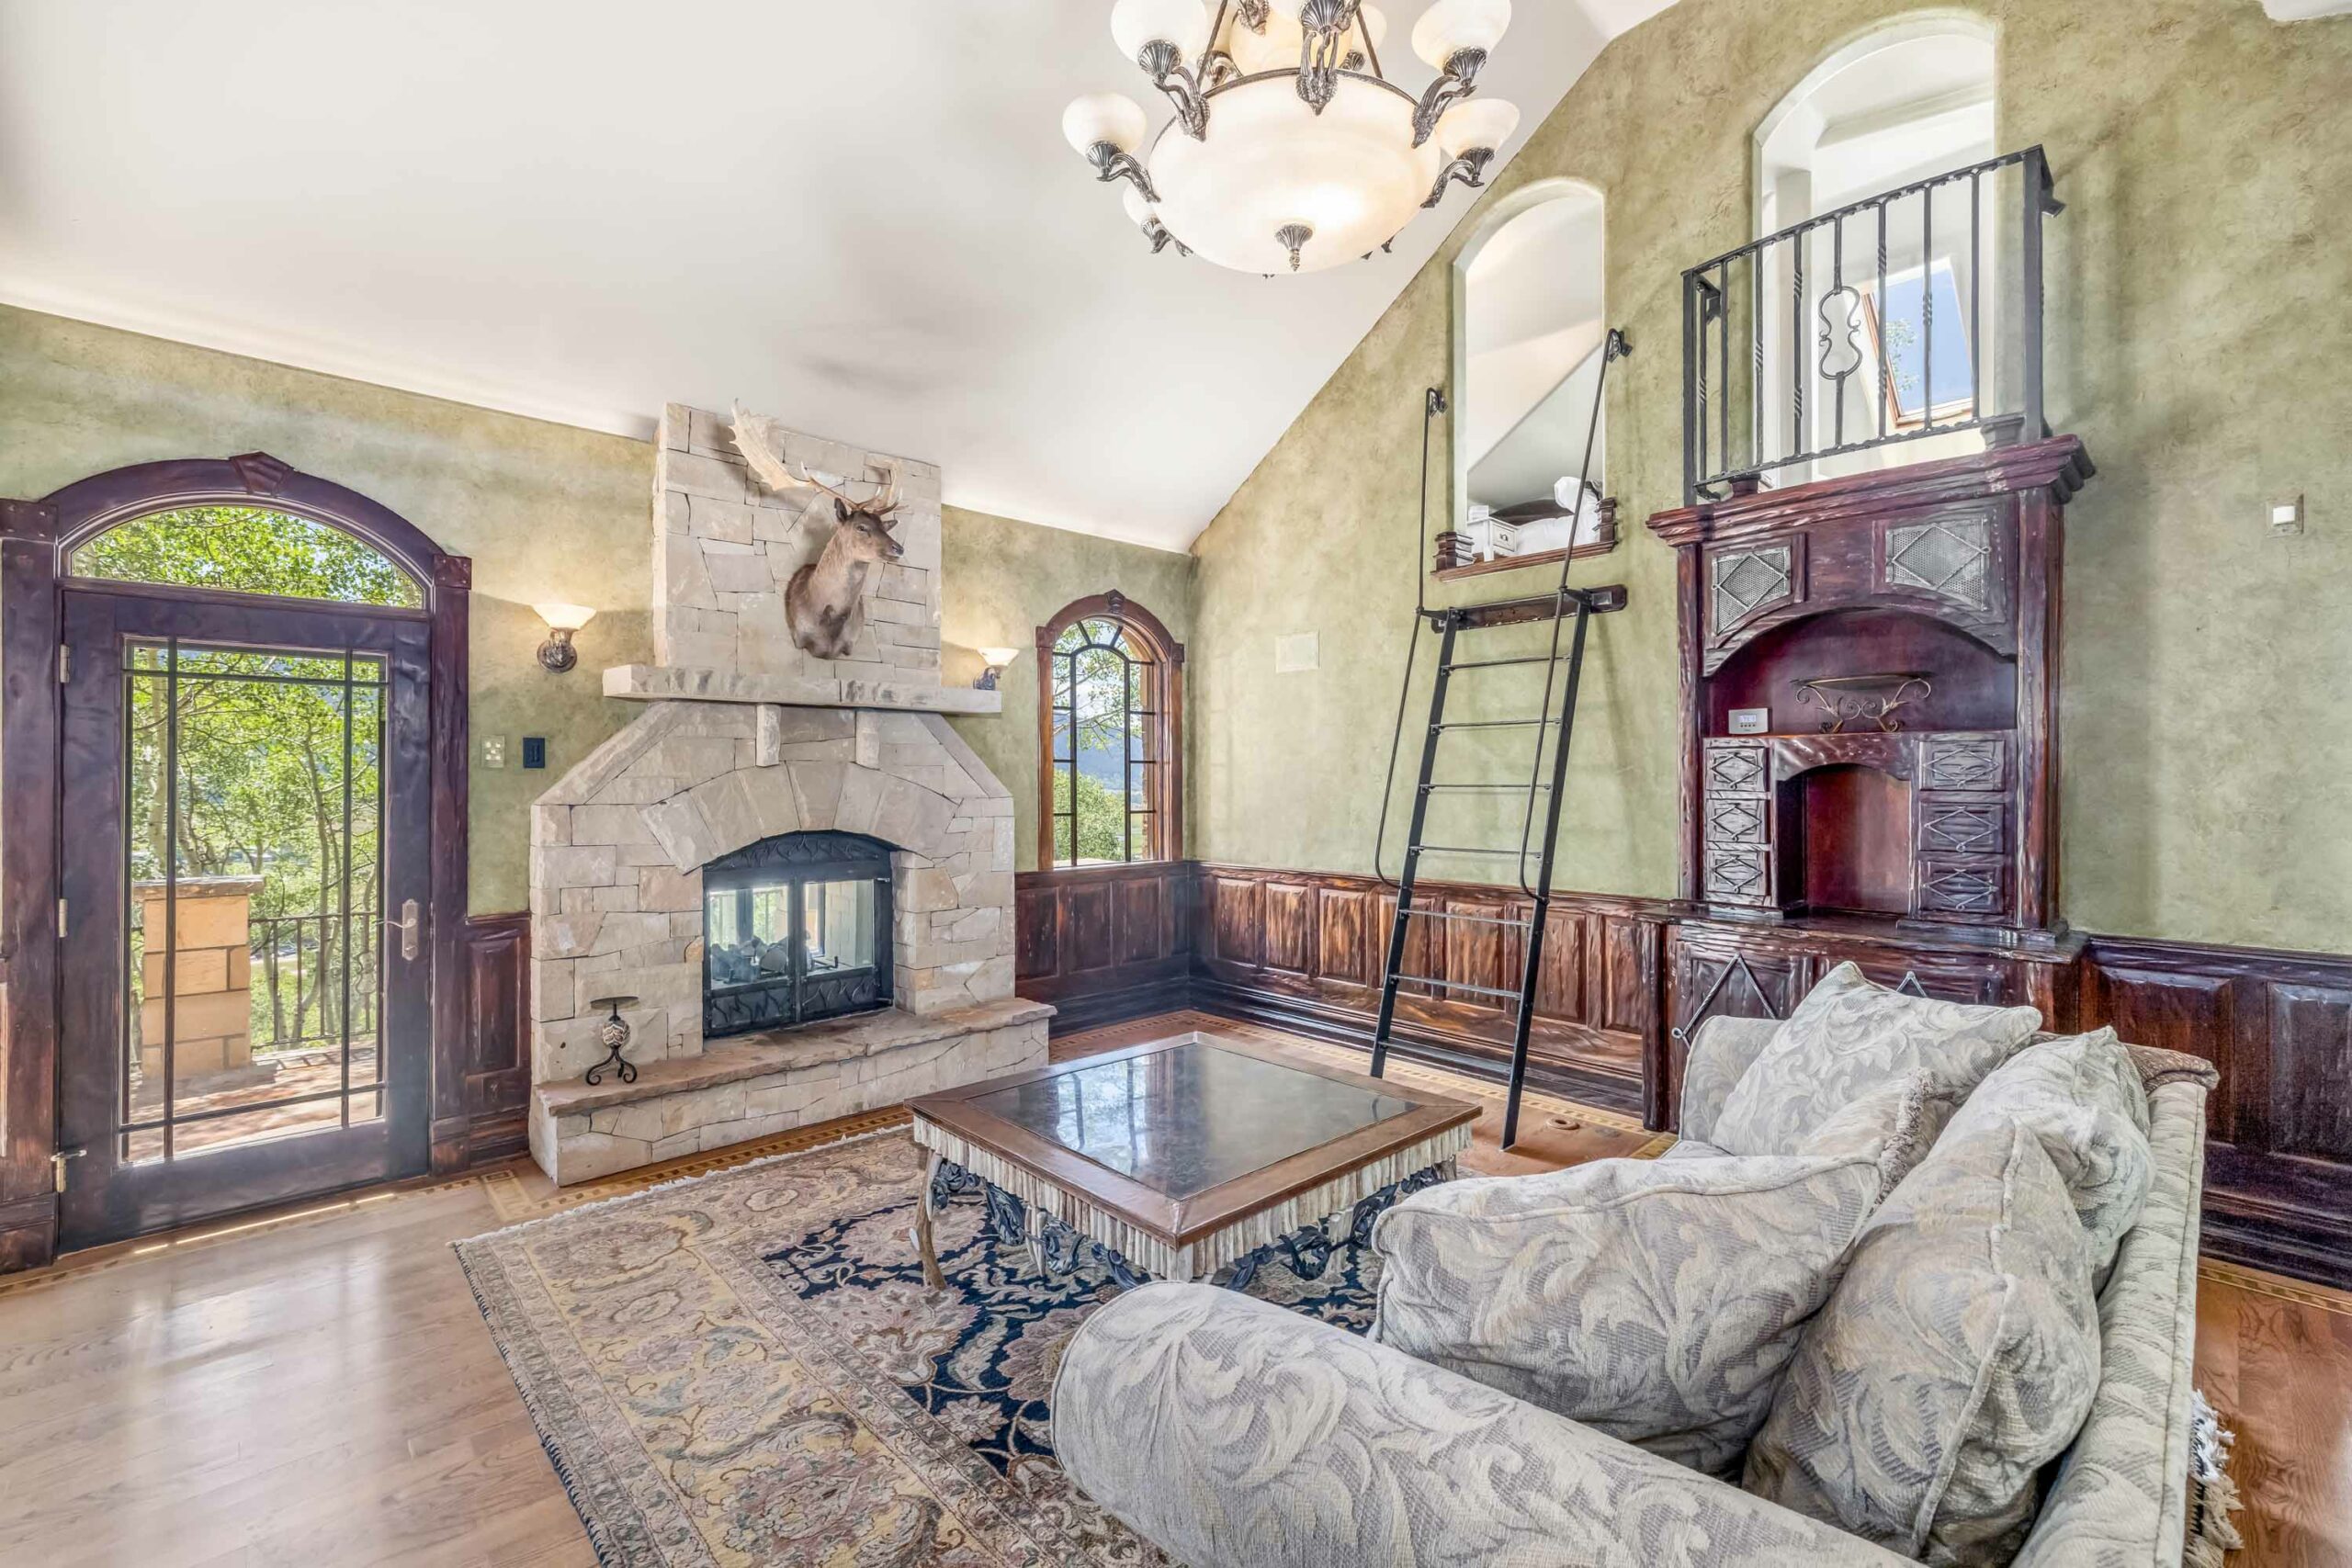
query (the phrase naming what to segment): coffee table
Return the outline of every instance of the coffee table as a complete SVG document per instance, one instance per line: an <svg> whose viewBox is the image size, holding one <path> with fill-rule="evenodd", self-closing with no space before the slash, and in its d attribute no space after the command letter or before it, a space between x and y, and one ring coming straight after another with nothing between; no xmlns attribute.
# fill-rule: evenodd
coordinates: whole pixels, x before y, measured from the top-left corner
<svg viewBox="0 0 2352 1568"><path fill-rule="evenodd" d="M1225 1284L1243 1290L1264 1261L1283 1253L1304 1278L1319 1277L1337 1246L1364 1243L1378 1214L1400 1196L1452 1176L1479 1108L1396 1083L1313 1063L1238 1037L1196 1031L910 1100L914 1139L927 1153L916 1230L926 1283L944 1287L933 1239L933 1212L958 1192L979 1191L1001 1242L1025 1244L1040 1273L1100 1263L1123 1288L1154 1278L1194 1281L1230 1268Z"/></svg>

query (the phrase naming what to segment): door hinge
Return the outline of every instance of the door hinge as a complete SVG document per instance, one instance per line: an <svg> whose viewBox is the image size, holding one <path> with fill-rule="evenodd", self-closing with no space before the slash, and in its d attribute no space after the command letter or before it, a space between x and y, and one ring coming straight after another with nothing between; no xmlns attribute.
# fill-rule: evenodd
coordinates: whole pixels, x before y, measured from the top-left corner
<svg viewBox="0 0 2352 1568"><path fill-rule="evenodd" d="M61 645L59 649L58 671L58 681L61 685L69 683L71 673L71 645Z"/></svg>
<svg viewBox="0 0 2352 1568"><path fill-rule="evenodd" d="M68 1186L68 1169L70 1161L83 1156L86 1152L85 1148L77 1147L68 1150L61 1150L51 1153L53 1190L61 1194L66 1192Z"/></svg>
<svg viewBox="0 0 2352 1568"><path fill-rule="evenodd" d="M59 939L64 939L68 933L68 900L62 897L56 900L56 933Z"/></svg>

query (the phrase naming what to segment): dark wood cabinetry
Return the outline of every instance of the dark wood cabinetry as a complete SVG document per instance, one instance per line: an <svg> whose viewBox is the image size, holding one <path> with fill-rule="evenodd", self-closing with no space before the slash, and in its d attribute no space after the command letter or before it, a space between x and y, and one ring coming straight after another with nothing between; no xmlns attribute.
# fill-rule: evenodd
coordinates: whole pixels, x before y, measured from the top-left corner
<svg viewBox="0 0 2352 1568"><path fill-rule="evenodd" d="M1786 919L1825 915L1878 917L1920 928L1982 927L2045 945L2055 935L2054 677L2064 504L2092 471L2079 442L2069 437L1686 507L1651 518L1650 527L1679 553L1684 897L1717 917ZM1760 733L1736 732L1733 715L1760 709L1769 716Z"/></svg>

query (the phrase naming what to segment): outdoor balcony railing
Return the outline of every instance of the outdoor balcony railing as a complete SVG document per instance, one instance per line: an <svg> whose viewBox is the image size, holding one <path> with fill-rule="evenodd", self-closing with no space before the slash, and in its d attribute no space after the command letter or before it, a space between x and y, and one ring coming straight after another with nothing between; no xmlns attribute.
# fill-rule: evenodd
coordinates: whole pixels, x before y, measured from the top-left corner
<svg viewBox="0 0 2352 1568"><path fill-rule="evenodd" d="M2043 406L2042 220L2062 210L2039 145L1921 180L1807 220L1702 263L1684 273L1684 440L1686 502L1693 503L1778 479L1794 482L1871 450L1976 431L1987 446L2047 434Z"/></svg>

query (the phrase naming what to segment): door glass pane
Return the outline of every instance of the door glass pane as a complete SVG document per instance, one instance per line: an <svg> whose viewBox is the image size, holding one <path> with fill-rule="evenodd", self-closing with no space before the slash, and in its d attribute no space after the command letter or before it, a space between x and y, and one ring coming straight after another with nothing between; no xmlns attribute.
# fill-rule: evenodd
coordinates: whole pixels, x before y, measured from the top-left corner
<svg viewBox="0 0 2352 1568"><path fill-rule="evenodd" d="M230 649L166 642L135 642L125 649L128 721L124 1157L162 1160L382 1116L382 795L386 669L375 657Z"/></svg>

